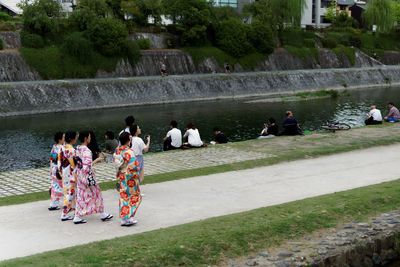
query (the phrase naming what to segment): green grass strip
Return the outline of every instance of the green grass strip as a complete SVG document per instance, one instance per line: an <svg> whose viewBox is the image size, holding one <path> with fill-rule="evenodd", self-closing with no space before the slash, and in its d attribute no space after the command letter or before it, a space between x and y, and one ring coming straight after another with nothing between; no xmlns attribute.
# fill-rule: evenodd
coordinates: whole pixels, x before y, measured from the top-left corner
<svg viewBox="0 0 400 267"><path fill-rule="evenodd" d="M327 228L334 227L339 224L351 221L361 221L381 213L397 209L400 204L400 180L323 196L255 210L247 212L214 218L192 223L106 241L102 241L22 258L1 262L0 266L148 266L205 266L218 264L229 258L234 258L247 255L279 244L286 240L292 240L317 230Z"/></svg>
<svg viewBox="0 0 400 267"><path fill-rule="evenodd" d="M179 171L146 176L144 184L151 184L182 179L199 176L254 168L258 167L267 166L283 162L329 155L361 149L394 144L400 142L400 138L397 133L393 133L393 128L398 126L392 124L385 124L364 128L355 129L339 134L333 134L323 135L315 134L304 137L280 137L273 140L252 140L228 144L227 146L240 150L249 150L268 154L274 150L274 156L261 159L244 161L243 162ZM0 206L19 204L49 199L48 191L0 198ZM105 182L101 184L102 190L115 189L115 182ZM225 149L222 145L219 149Z"/></svg>

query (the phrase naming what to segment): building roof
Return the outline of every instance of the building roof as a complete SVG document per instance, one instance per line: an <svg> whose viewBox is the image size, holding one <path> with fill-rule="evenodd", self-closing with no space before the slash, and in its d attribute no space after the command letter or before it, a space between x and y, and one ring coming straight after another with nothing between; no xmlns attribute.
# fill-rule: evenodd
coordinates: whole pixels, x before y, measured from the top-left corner
<svg viewBox="0 0 400 267"><path fill-rule="evenodd" d="M22 14L22 10L16 5L21 2L19 1L21 0L0 0L0 5L18 15Z"/></svg>
<svg viewBox="0 0 400 267"><path fill-rule="evenodd" d="M348 6L352 6L356 3L355 2L354 0L337 0L337 4L339 5Z"/></svg>

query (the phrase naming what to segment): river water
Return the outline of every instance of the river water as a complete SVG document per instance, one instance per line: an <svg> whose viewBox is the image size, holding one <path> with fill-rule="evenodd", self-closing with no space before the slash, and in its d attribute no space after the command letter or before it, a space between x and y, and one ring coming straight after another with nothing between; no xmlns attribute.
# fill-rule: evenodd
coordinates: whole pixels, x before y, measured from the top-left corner
<svg viewBox="0 0 400 267"><path fill-rule="evenodd" d="M324 123L328 121L337 121L346 122L353 125L362 125L370 104L377 103L383 114L387 112L386 104L389 100L400 104L400 88L387 88L383 89L366 89L350 92L341 97L292 102L279 102L269 103L263 102L253 103L251 99L229 100L143 106L76 112L71 112L0 118L0 171L46 166L48 162L48 155L52 144L53 134L58 131L91 129L95 131L100 144L104 141L103 133L107 130L111 130L117 133L124 128L124 118L131 114L135 116L137 123L141 126L143 135L148 134L152 136L151 152L157 152L162 150L162 139L167 131L170 119L178 120L179 126L183 131L187 123L192 122L199 128L202 139L208 142L212 140L212 129L218 125L225 133L231 142L256 138L262 127L265 120L269 117L273 117L280 121L284 119L285 110L292 110L304 129L318 129Z"/></svg>

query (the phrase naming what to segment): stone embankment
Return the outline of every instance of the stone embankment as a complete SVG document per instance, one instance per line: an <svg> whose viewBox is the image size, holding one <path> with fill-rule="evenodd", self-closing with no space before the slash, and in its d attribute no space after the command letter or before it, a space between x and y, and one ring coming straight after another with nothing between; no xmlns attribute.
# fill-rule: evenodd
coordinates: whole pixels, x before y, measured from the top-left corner
<svg viewBox="0 0 400 267"><path fill-rule="evenodd" d="M219 99L226 98L238 98L252 96L258 96L324 89L346 89L378 85L383 86L400 83L400 66L383 67L342 69L310 70L267 72L236 73L231 75L221 74L156 77L74 80L21 82L15 83L0 83L0 116L6 116L41 113L117 107L136 105Z"/></svg>
<svg viewBox="0 0 400 267"><path fill-rule="evenodd" d="M386 266L400 259L400 211L394 211L377 217L366 223L358 223L354 222L346 224L336 229L333 229L316 237L306 237L300 240L294 242L292 241L273 251L264 251L259 253L255 256L242 260L235 261L231 260L227 265L231 267L248 266L283 267L298 267L302 266L325 267L373 267Z"/></svg>

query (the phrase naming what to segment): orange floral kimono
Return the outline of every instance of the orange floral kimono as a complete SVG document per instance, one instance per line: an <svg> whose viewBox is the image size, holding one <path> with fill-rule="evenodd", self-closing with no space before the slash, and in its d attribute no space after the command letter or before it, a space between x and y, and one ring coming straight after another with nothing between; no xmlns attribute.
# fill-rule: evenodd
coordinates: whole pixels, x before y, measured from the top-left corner
<svg viewBox="0 0 400 267"><path fill-rule="evenodd" d="M141 202L141 197L139 183L139 163L136 159L133 150L127 146L121 146L116 149L116 154L122 156L124 163L124 168L117 172L117 178L119 185L119 192L120 196L119 201L119 208L120 218L123 220L127 220L134 217Z"/></svg>

